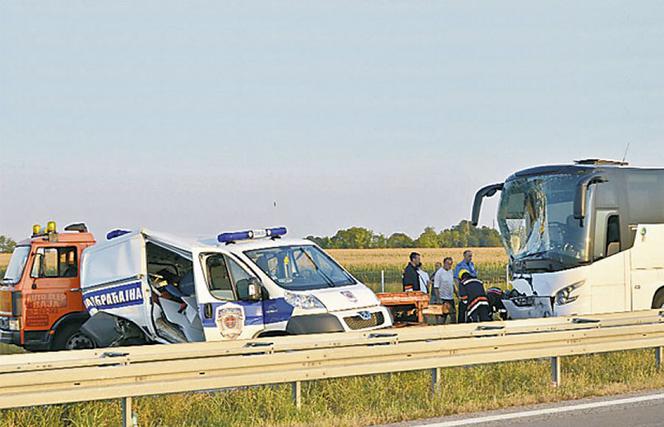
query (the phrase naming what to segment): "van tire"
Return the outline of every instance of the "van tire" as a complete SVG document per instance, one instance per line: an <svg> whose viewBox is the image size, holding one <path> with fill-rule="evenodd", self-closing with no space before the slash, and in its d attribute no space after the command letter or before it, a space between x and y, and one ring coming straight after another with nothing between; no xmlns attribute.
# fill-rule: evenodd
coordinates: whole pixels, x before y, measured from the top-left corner
<svg viewBox="0 0 664 427"><path fill-rule="evenodd" d="M80 323L66 323L57 329L53 337L52 350L57 350L91 349L96 347L95 342L81 331L80 330Z"/></svg>
<svg viewBox="0 0 664 427"><path fill-rule="evenodd" d="M664 308L664 288L660 288L655 294L654 298L653 299L652 307L653 309L657 309Z"/></svg>

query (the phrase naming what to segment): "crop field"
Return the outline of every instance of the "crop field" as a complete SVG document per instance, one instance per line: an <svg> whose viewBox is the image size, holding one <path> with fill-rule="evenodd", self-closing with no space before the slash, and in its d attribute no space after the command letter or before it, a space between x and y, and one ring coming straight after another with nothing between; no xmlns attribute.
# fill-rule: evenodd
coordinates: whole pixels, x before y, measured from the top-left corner
<svg viewBox="0 0 664 427"><path fill-rule="evenodd" d="M408 261L408 257L411 252L416 251L422 255L422 260L425 266L432 265L436 262L441 262L444 257L450 256L454 259L455 263L461 260L464 248L437 248L433 249L427 248L419 249L401 248L399 249L332 249L327 251L340 263L346 268L374 266L396 266L403 268ZM501 246L496 248L471 248L474 255L474 262L482 264L503 263L507 263L507 257L505 251Z"/></svg>
<svg viewBox="0 0 664 427"><path fill-rule="evenodd" d="M4 276L4 272L11 256L11 254L0 253L0 270L1 276Z"/></svg>
<svg viewBox="0 0 664 427"><path fill-rule="evenodd" d="M400 291L402 272L407 263L410 252L416 251L422 255L423 267L428 272L433 273L435 262L442 262L443 258L448 256L452 257L455 263L461 261L464 248L411 249L337 249L328 251L334 258L359 280L378 292L382 290L382 281L384 277L385 291L389 292ZM480 278L489 286L506 287L506 268L507 258L503 248L472 248L474 255L474 261L478 269Z"/></svg>

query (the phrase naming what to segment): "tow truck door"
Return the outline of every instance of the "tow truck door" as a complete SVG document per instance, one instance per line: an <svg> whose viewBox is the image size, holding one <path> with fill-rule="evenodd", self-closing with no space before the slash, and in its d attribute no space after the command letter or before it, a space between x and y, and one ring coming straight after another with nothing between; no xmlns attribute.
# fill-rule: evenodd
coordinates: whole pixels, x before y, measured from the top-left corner
<svg viewBox="0 0 664 427"><path fill-rule="evenodd" d="M25 309L24 318L25 331L49 330L60 317L73 311L79 311L83 310L80 292L79 281L79 263L80 255L78 246L74 244L69 245L52 243L35 247L32 252L29 276L25 287L29 288L24 291L24 305Z"/></svg>
<svg viewBox="0 0 664 427"><path fill-rule="evenodd" d="M256 277L240 260L229 252L219 251L200 253L198 257L199 262L194 261L194 270L196 286L196 291L199 307L199 314L202 321L206 341L249 339L253 338L264 329L263 308L262 301L252 301L248 299L245 291L246 281Z"/></svg>

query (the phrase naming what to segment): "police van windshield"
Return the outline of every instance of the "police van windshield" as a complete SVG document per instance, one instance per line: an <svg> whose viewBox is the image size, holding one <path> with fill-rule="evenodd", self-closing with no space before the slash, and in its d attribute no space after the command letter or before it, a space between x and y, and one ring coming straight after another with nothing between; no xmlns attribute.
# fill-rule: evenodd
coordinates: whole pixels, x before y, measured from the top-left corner
<svg viewBox="0 0 664 427"><path fill-rule="evenodd" d="M3 284L17 284L23 273L30 251L30 246L17 246L14 250L2 281Z"/></svg>
<svg viewBox="0 0 664 427"><path fill-rule="evenodd" d="M505 183L498 211L498 222L503 240L511 259L515 261L545 259L551 261L554 269L558 270L573 267L587 260L588 256L587 245L587 231L590 227L582 227L579 221L574 218L574 201L578 176L561 174L528 177L511 180Z"/></svg>
<svg viewBox="0 0 664 427"><path fill-rule="evenodd" d="M352 285L356 283L354 279L320 249L311 245L297 245L246 251L245 253L260 269L280 286L290 290L307 290L331 287Z"/></svg>

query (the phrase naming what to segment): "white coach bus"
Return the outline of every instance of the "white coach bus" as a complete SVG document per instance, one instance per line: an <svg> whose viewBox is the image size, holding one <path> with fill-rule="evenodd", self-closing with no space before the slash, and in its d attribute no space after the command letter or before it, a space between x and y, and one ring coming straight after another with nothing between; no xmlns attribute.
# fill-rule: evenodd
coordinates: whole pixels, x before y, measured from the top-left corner
<svg viewBox="0 0 664 427"><path fill-rule="evenodd" d="M503 243L509 256L511 284L519 294L503 301L511 319L627 311L664 307L664 169L629 168L625 162L590 159L578 161L571 165L542 166L516 172L504 182L482 188L476 193L471 220L477 225L483 198L501 192L497 218Z"/></svg>

